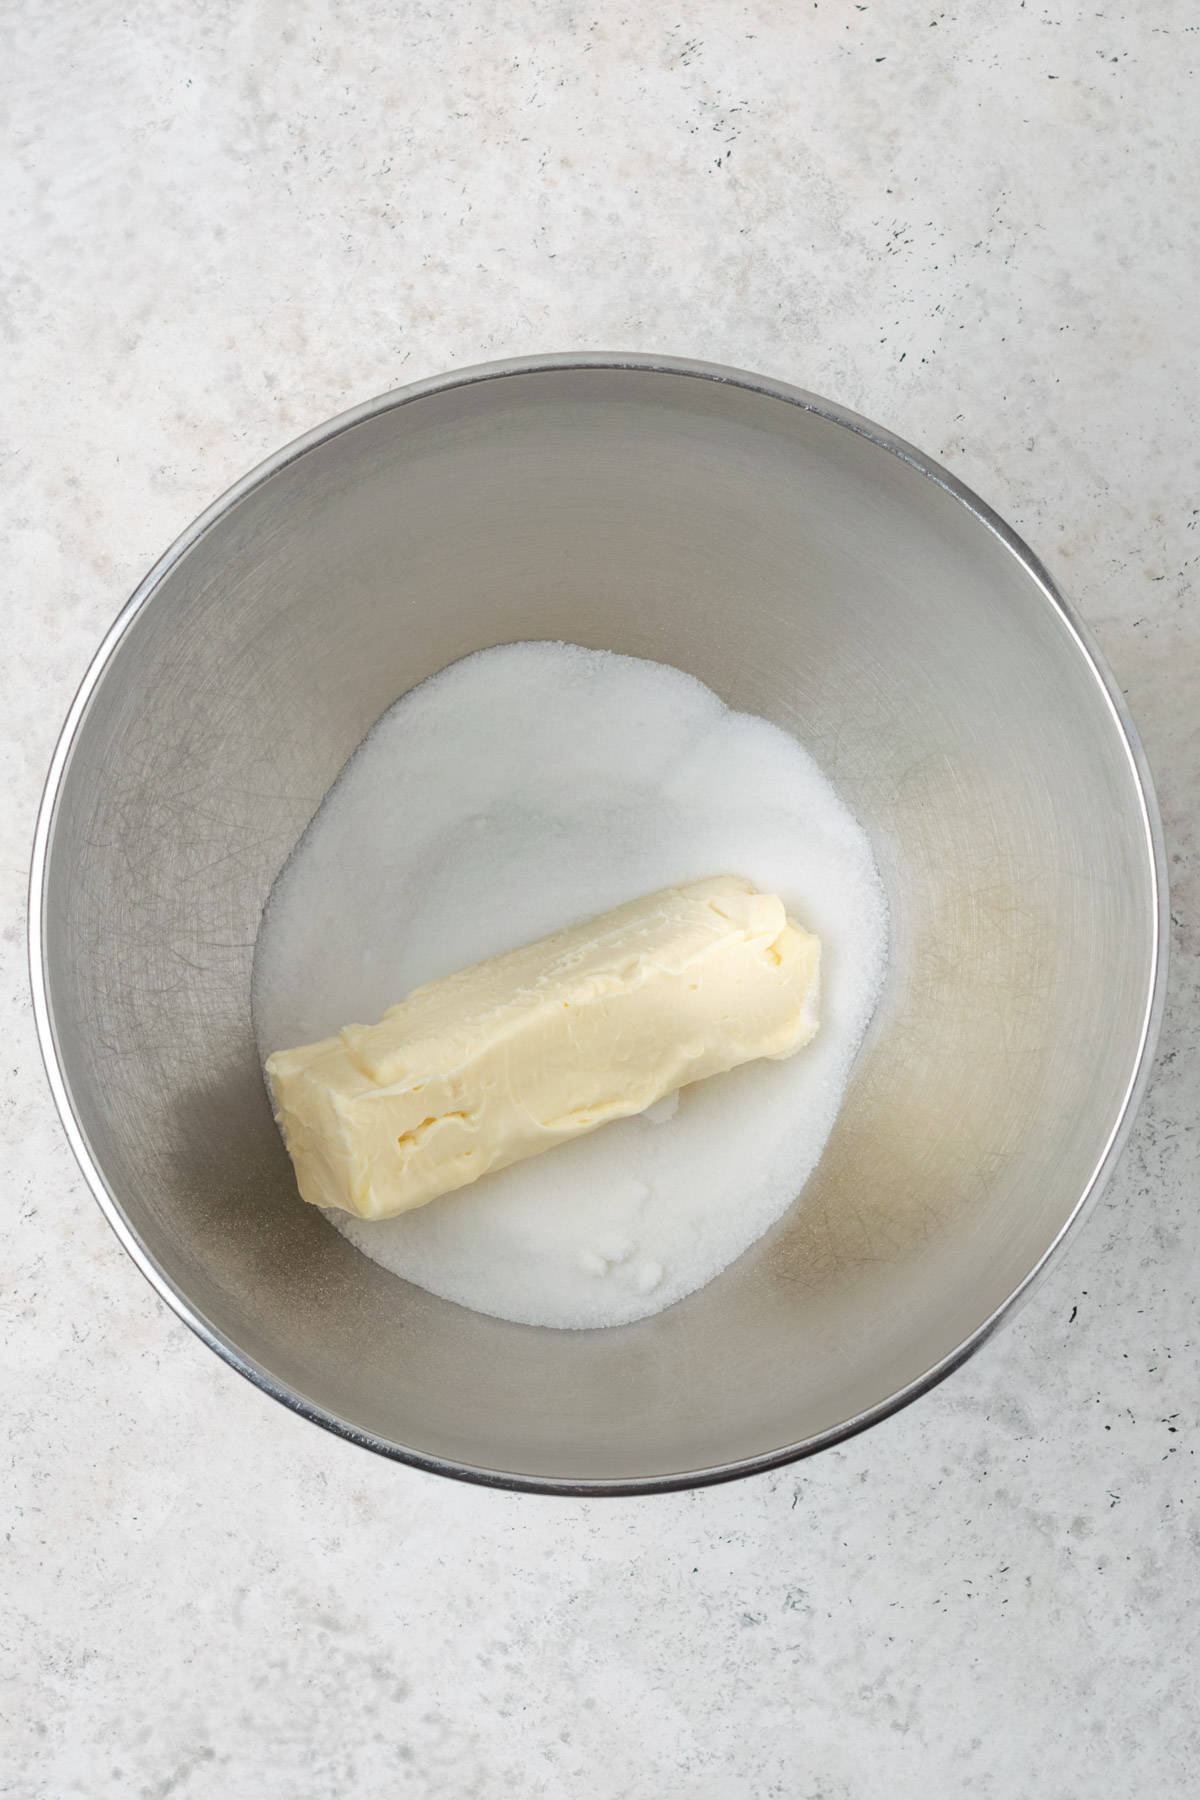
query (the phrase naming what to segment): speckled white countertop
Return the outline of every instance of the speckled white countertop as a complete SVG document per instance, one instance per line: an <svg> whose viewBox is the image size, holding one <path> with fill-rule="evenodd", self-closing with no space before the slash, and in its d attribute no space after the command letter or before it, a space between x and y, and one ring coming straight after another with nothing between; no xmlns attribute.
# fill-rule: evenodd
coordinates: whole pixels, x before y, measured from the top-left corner
<svg viewBox="0 0 1200 1800"><path fill-rule="evenodd" d="M394 1793L418 1800L930 1800L1192 1796L1200 1783L1195 1677L1200 1641L1197 797L1200 792L1196 298L1200 30L1191 0L1125 5L695 0L679 13L540 0L418 5L146 0L56 8L15 0L0 21L0 77L6 90L2 550L6 605L0 791L4 1196L0 1257L0 1794L11 1800L314 1800ZM566 1503L465 1489L370 1458L277 1407L218 1361L152 1295L85 1192L55 1119L33 1041L25 973L24 878L38 792L61 716L102 631L143 569L212 496L287 437L401 381L501 355L567 348L660 349L756 368L841 399L938 454L1025 533L1079 603L1125 687L1158 781L1175 884L1172 998L1154 1081L1125 1162L1089 1226L1013 1327L936 1393L869 1435L789 1472L705 1492L637 1501Z"/></svg>

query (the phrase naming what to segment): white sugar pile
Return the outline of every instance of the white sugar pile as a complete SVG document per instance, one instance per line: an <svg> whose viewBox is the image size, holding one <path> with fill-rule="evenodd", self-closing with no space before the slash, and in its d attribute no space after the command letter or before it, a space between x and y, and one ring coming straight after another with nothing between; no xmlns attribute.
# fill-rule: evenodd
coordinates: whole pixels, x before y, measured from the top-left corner
<svg viewBox="0 0 1200 1800"><path fill-rule="evenodd" d="M332 1223L373 1260L434 1293L480 1311L531 1324L571 1328L617 1325L656 1312L712 1280L784 1212L817 1164L882 981L887 941L886 903L867 837L805 750L776 726L727 709L705 686L671 667L568 645L523 643L485 651L453 665L390 708L340 775L274 887L256 945L253 1004L260 1053L311 1042L351 1022L371 1022L415 986L664 886L732 872L782 896L790 913L822 939L822 1025L815 1042L784 1063L757 1062L690 1088L639 1117L615 1123L388 1222L368 1223L331 1213Z"/></svg>

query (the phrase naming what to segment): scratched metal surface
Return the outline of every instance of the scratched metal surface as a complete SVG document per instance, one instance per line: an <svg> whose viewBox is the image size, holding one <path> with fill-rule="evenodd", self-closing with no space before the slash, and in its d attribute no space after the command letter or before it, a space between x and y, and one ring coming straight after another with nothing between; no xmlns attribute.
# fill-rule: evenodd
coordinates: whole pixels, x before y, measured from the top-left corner
<svg viewBox="0 0 1200 1800"><path fill-rule="evenodd" d="M1157 895L1151 822L1118 712L1070 624L1004 533L894 446L789 395L652 367L553 367L427 391L361 416L243 490L167 568L122 625L65 754L45 862L45 1012L79 1146L128 1245L193 1325L274 1393L378 1446L493 1477L580 1488L667 1484L787 1456L886 1410L978 1338L1047 1255L1094 1183L1138 1074L1156 980ZM871 830L890 893L894 941L890 981L827 1154L800 1201L774 1231L712 1286L654 1320L607 1334L547 1334L482 1318L405 1286L364 1260L297 1199L259 1079L249 1027L249 970L260 909L275 873L340 766L380 712L415 681L484 644L555 636L677 663L739 705L797 731Z"/></svg>

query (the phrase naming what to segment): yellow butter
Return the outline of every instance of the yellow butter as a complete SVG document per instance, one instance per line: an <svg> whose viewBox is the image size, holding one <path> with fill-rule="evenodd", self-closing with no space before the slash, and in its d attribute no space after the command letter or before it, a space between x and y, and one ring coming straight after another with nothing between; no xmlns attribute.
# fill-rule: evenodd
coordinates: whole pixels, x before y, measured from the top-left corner
<svg viewBox="0 0 1200 1800"><path fill-rule="evenodd" d="M737 877L724 876L661 891L417 989L373 1026L353 1025L318 1043L272 1054L266 1066L276 1110L304 1200L374 1220L392 1217L615 1119L636 1114L681 1087L760 1057L785 1058L808 1042L816 1031L820 942L787 918L782 901Z"/></svg>

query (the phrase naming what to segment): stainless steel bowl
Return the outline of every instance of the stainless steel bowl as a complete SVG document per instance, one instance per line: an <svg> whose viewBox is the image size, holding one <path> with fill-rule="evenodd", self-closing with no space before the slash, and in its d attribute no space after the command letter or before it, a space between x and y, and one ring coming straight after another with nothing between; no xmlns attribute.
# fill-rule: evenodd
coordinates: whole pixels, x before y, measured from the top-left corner
<svg viewBox="0 0 1200 1800"><path fill-rule="evenodd" d="M889 1414L963 1361L1025 1293L1112 1169L1148 1068L1163 992L1164 855L1149 776L1119 693L1076 618L1031 553L981 502L921 454L858 416L792 388L727 369L664 359L566 356L489 367L414 386L347 413L277 454L212 507L149 573L108 634L71 710L51 770L33 860L32 951L36 1016L55 1097L86 1177L129 1253L182 1318L232 1365L306 1416L382 1453L479 1482L570 1493L659 1491L758 1470L818 1449ZM483 645L553 637L663 660L695 673L728 701L794 730L872 833L893 906L891 978L823 1162L790 1215L714 1284L654 1319L605 1333L543 1332L478 1316L401 1283L363 1258L298 1199L263 1089L248 1020L251 958L261 907L276 872L341 765L383 709L418 680Z"/></svg>

